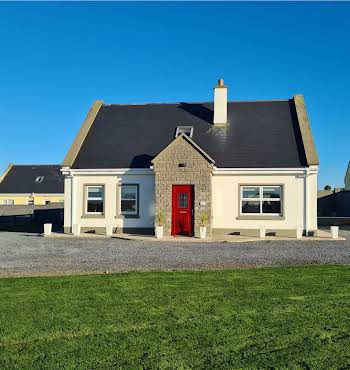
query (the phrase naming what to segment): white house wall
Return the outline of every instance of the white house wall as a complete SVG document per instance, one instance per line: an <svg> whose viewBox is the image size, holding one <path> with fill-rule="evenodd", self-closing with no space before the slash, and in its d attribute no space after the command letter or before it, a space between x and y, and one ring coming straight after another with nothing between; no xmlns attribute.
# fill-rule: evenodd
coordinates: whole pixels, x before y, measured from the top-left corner
<svg viewBox="0 0 350 370"><path fill-rule="evenodd" d="M266 229L287 230L295 229L299 226L306 230L305 219L306 215L305 208L305 175L258 175L253 173L248 175L226 175L222 174L213 176L212 184L213 188L213 226L214 232L218 229L234 230L239 229L256 229L260 227L266 227ZM240 219L240 185L282 185L283 189L283 218L270 220L255 218L254 220ZM313 174L308 177L309 198L308 215L309 222L307 226L309 230L317 230L317 174Z"/></svg>
<svg viewBox="0 0 350 370"><path fill-rule="evenodd" d="M64 183L64 228L70 232L71 224L72 224L71 220L72 208L71 198L72 192L72 177L70 176L65 176Z"/></svg>
<svg viewBox="0 0 350 370"><path fill-rule="evenodd" d="M65 191L65 218L64 222L65 230L69 232L74 224L79 224L84 232L91 228L97 230L99 229L104 230L107 225L112 225L118 228L154 228L154 175L134 175L130 174L122 175L83 175L75 174L72 197L68 196L71 189L69 182L65 183L67 187L67 191ZM118 211L117 198L117 191L121 191L119 185L128 183L133 184L139 184L139 218L117 218ZM103 217L84 216L84 204L85 200L84 191L86 185L104 185L104 213ZM73 199L73 220L70 211L70 203Z"/></svg>
<svg viewBox="0 0 350 370"><path fill-rule="evenodd" d="M219 170L215 170L212 179L212 222L213 232L226 232L231 230L250 229L257 229L261 226L273 230L294 230L299 227L311 231L317 230L317 168L312 171L301 169L294 173L263 174L251 171L241 171L237 174L223 173ZM75 173L71 176L65 176L65 209L64 222L65 232L71 232L73 224L80 224L83 231L93 229L103 231L108 224L121 229L146 229L153 230L154 226L155 182L152 170L146 174L101 174ZM283 185L283 219L278 219L240 219L239 214L240 200L239 185ZM126 183L139 184L139 218L116 218L117 213L117 193L120 183ZM104 185L104 199L105 205L103 218L84 217L84 185ZM308 208L304 207L307 200ZM306 179L305 174L309 172Z"/></svg>

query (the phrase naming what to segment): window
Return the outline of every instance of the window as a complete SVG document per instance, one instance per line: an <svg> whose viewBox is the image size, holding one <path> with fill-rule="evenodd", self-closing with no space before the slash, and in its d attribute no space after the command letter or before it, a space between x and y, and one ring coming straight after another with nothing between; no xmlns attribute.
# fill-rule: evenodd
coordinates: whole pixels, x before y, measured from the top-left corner
<svg viewBox="0 0 350 370"><path fill-rule="evenodd" d="M35 181L36 183L40 183L44 180L44 176L39 176L37 177L36 177Z"/></svg>
<svg viewBox="0 0 350 370"><path fill-rule="evenodd" d="M139 199L139 186L136 184L124 184L126 185L121 185L121 214L124 215L134 216L138 216L139 211L138 207Z"/></svg>
<svg viewBox="0 0 350 370"><path fill-rule="evenodd" d="M50 204L50 200L45 200L44 203L45 205L49 205Z"/></svg>
<svg viewBox="0 0 350 370"><path fill-rule="evenodd" d="M186 193L179 193L178 196L178 208L187 208L188 204L188 194Z"/></svg>
<svg viewBox="0 0 350 370"><path fill-rule="evenodd" d="M89 214L103 214L104 210L104 187L101 185L96 185L92 186L86 186L86 213Z"/></svg>
<svg viewBox="0 0 350 370"><path fill-rule="evenodd" d="M176 130L175 137L175 138L179 136L179 135L183 133L190 137L194 136L193 135L193 126L178 126Z"/></svg>
<svg viewBox="0 0 350 370"><path fill-rule="evenodd" d="M281 201L282 195L282 186L276 186L272 185L270 186L241 186L241 214L248 215L257 215L261 214L276 215L282 215L282 205Z"/></svg>
<svg viewBox="0 0 350 370"><path fill-rule="evenodd" d="M30 198L27 200L27 204L30 205L34 205L34 198Z"/></svg>
<svg viewBox="0 0 350 370"><path fill-rule="evenodd" d="M3 205L14 205L14 200L12 199L4 199L3 201Z"/></svg>

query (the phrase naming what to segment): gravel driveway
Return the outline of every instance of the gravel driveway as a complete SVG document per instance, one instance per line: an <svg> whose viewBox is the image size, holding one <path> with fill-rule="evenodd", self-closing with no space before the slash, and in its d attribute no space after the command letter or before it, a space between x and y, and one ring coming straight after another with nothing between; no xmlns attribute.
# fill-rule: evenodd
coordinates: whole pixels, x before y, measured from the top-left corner
<svg viewBox="0 0 350 370"><path fill-rule="evenodd" d="M35 234L0 232L0 276L12 276L87 273L145 270L166 270L223 268L257 266L291 265L300 264L350 264L350 231L344 231L340 234L346 237L347 241L269 241L242 243L196 243L148 242L100 238L44 238Z"/></svg>

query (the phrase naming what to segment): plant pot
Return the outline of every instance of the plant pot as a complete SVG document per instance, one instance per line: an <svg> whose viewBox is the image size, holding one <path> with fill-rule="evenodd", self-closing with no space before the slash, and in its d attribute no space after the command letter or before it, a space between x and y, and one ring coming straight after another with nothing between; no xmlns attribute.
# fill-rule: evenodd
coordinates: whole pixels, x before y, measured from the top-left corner
<svg viewBox="0 0 350 370"><path fill-rule="evenodd" d="M303 232L303 228L301 227L297 227L296 232L296 237L299 239L303 238L302 237Z"/></svg>
<svg viewBox="0 0 350 370"><path fill-rule="evenodd" d="M47 236L51 235L52 229L52 224L50 223L45 223L44 226L44 235Z"/></svg>
<svg viewBox="0 0 350 370"><path fill-rule="evenodd" d="M338 238L339 228L338 226L332 226L330 227L331 231L331 234L333 239L337 239Z"/></svg>
<svg viewBox="0 0 350 370"><path fill-rule="evenodd" d="M106 235L111 237L113 234L113 229L114 229L113 225L107 225L106 228Z"/></svg>
<svg viewBox="0 0 350 370"><path fill-rule="evenodd" d="M81 231L81 225L79 224L73 224L73 228L72 229L73 235L79 236Z"/></svg>
<svg viewBox="0 0 350 370"><path fill-rule="evenodd" d="M156 238L163 238L163 231L164 227L162 226L156 226L155 229L155 234Z"/></svg>
<svg viewBox="0 0 350 370"><path fill-rule="evenodd" d="M200 239L204 239L206 238L206 234L207 228L205 227L200 227Z"/></svg>

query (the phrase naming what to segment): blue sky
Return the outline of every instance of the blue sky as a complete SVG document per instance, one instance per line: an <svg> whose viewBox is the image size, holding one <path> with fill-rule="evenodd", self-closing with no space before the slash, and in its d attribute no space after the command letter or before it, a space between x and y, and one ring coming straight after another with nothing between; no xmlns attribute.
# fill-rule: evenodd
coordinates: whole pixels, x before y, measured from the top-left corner
<svg viewBox="0 0 350 370"><path fill-rule="evenodd" d="M8 163L60 163L72 142L93 100L101 99L108 103L195 101L212 100L212 87L220 76L229 86L229 100L289 98L296 93L304 93L321 163L319 181L319 187L326 185L341 186L350 156L350 72L350 3L109 3L0 3L0 123L2 140L0 146L0 170L4 169Z"/></svg>

